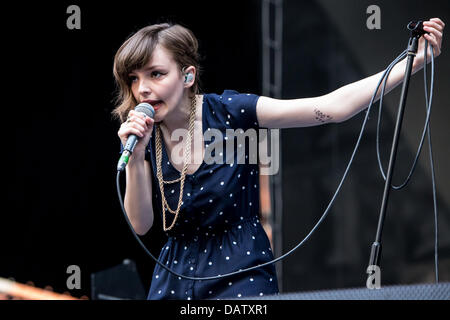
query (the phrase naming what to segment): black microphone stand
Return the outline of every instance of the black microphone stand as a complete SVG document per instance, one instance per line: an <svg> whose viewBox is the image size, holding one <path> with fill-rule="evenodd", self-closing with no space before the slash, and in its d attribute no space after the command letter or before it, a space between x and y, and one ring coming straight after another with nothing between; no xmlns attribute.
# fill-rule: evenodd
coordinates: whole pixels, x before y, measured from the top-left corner
<svg viewBox="0 0 450 320"><path fill-rule="evenodd" d="M368 270L376 272L376 268L372 268L375 266L379 268L380 266L381 252L381 241L382 231L384 223L393 173L397 152L398 143L401 129L409 84L414 59L418 49L418 40L424 33L422 20L418 22L410 22L407 27L411 32L408 44L407 63L403 83L400 100L396 123L391 150L388 168L382 201L378 224L376 236L375 240L372 244ZM373 273L369 273L368 280L369 281Z"/></svg>

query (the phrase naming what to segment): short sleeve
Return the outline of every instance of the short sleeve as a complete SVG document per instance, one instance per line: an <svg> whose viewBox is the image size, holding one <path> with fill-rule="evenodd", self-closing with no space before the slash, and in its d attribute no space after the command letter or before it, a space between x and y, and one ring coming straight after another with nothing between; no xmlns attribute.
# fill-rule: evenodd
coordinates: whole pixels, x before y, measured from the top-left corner
<svg viewBox="0 0 450 320"><path fill-rule="evenodd" d="M229 127L235 129L241 129L246 130L250 128L258 129L259 127L256 112L256 106L259 96L254 94L240 93L233 90L225 90L218 98L220 107L218 112L222 113L222 118L225 119L225 124Z"/></svg>

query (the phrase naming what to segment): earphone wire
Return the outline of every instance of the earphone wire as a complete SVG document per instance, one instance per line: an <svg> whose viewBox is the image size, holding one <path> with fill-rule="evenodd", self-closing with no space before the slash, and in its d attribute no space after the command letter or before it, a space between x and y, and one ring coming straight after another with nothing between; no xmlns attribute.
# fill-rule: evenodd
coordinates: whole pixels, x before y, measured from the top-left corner
<svg viewBox="0 0 450 320"><path fill-rule="evenodd" d="M193 277L180 274L166 266L151 254L134 230L129 220L124 207L120 186L120 175L121 171L117 171L116 182L117 192L121 208L127 223L135 238L144 250L159 266L181 279L182 278L189 280L199 281L220 279L226 277L246 272L272 264L277 262L285 258L290 255L304 244L312 235L326 218L347 176L352 163L360 144L374 100L383 80L394 66L407 56L407 50L404 50L388 67L383 73L376 87L366 111L366 115L363 121L359 135L353 151L349 161L339 184L331 200L322 215L310 231L298 244L285 253L278 257L267 262L243 269L221 275L204 277Z"/></svg>

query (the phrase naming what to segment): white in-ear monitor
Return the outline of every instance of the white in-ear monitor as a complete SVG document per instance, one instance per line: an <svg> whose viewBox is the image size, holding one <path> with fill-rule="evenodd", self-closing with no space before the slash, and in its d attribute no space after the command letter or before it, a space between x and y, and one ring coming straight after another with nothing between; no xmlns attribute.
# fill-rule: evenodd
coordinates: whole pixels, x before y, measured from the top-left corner
<svg viewBox="0 0 450 320"><path fill-rule="evenodd" d="M184 82L187 83L191 82L194 78L194 77L192 73L187 73L186 75L185 73L185 78Z"/></svg>

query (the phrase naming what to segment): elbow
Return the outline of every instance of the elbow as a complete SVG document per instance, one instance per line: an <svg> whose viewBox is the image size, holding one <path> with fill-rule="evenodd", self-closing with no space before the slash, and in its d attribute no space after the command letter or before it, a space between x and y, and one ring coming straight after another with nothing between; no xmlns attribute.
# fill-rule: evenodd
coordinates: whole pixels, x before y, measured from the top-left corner
<svg viewBox="0 0 450 320"><path fill-rule="evenodd" d="M128 220L128 221L132 228L134 232L140 236L145 235L151 228L153 224L154 220L153 208L150 203L150 209L145 209L149 207L147 206L142 206L144 209L142 209L140 205L137 209L136 206L131 206L126 198L125 206L125 210Z"/></svg>
<svg viewBox="0 0 450 320"><path fill-rule="evenodd" d="M140 236L144 236L151 228L153 224L154 223L140 223L138 224L132 224L134 230L136 234Z"/></svg>
<svg viewBox="0 0 450 320"><path fill-rule="evenodd" d="M135 232L138 236L144 236L150 229L151 228L146 229L142 229L134 228Z"/></svg>
<svg viewBox="0 0 450 320"><path fill-rule="evenodd" d="M341 114L338 116L337 117L334 122L337 123L342 123L352 118L358 114L359 113L353 113L349 114Z"/></svg>
<svg viewBox="0 0 450 320"><path fill-rule="evenodd" d="M151 228L153 224L153 215L149 215L146 219L139 219L139 221L131 221L131 224L133 228L137 235L142 236L144 236Z"/></svg>
<svg viewBox="0 0 450 320"><path fill-rule="evenodd" d="M333 123L340 123L344 122L348 120L354 116L355 115L343 112L336 112L332 118L330 122Z"/></svg>
<svg viewBox="0 0 450 320"><path fill-rule="evenodd" d="M348 120L351 117L339 117L335 119L334 119L331 121L329 122L334 123L342 123Z"/></svg>

